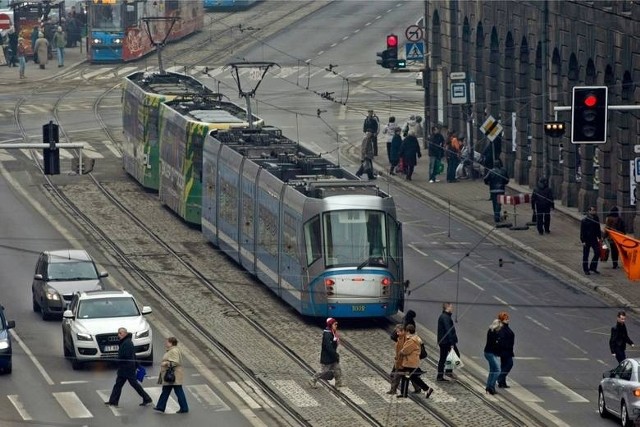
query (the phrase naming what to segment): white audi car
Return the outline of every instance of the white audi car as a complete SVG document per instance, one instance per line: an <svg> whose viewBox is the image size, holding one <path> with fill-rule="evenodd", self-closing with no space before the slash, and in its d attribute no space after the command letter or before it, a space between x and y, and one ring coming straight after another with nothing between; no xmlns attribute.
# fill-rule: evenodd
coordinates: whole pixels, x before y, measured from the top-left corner
<svg viewBox="0 0 640 427"><path fill-rule="evenodd" d="M84 362L117 358L119 347L118 329L124 327L132 336L132 341L135 348L136 358L146 365L151 365L153 361L152 329L144 316L152 312L151 308L147 306L140 307L132 295L125 291L101 291L79 292L75 294L68 308L63 314L62 328L64 356L71 360L73 369L80 369Z"/></svg>

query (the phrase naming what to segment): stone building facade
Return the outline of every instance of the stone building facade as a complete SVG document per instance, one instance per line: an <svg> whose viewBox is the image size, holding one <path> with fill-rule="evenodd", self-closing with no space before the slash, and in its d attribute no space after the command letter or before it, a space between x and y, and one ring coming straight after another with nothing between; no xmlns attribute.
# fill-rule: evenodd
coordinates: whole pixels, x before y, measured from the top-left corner
<svg viewBox="0 0 640 427"><path fill-rule="evenodd" d="M472 137L480 151L488 142L477 128L490 115L500 120L504 128L500 156L510 175L517 183L533 187L540 177L547 175L556 196L565 205L583 210L594 204L603 217L613 205L618 205L629 228L640 230L640 202L636 203L632 183L635 177L634 158L639 155L633 148L640 147L640 111L609 111L608 139L605 144L573 145L570 138L571 111L558 111L557 116L568 128L563 138L550 138L543 133L544 121L554 120L555 106L570 106L573 86L608 86L609 105L625 105L640 104L640 2L627 0L607 1L432 1L425 2L427 21L425 32L430 54L428 125L439 123L449 129L465 129L469 109L473 112ZM475 83L475 104L470 108L450 104L448 84L449 73L462 71Z"/></svg>

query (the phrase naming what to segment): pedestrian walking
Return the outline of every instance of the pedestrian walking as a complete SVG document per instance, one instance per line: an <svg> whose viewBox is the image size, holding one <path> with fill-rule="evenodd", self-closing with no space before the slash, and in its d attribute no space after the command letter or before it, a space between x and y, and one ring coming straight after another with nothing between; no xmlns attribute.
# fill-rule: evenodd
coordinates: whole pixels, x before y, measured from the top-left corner
<svg viewBox="0 0 640 427"><path fill-rule="evenodd" d="M180 347L178 347L178 340L174 337L168 337L165 341L165 351L160 366L161 368L157 383L162 385L162 392L153 410L165 412L167 402L172 390L175 391L180 408L176 413L188 413L189 409L184 391L182 385L184 380L183 359L183 355ZM173 368L174 377L174 381L167 381L165 373Z"/></svg>
<svg viewBox="0 0 640 427"><path fill-rule="evenodd" d="M18 66L18 44L19 34L15 31L15 27L11 26L8 31L7 35L9 52L8 64L10 67L14 67Z"/></svg>
<svg viewBox="0 0 640 427"><path fill-rule="evenodd" d="M53 37L53 44L56 49L57 55L58 67L64 67L64 57L65 49L67 42L66 35L61 26L58 26L56 31Z"/></svg>
<svg viewBox="0 0 640 427"><path fill-rule="evenodd" d="M406 180L411 181L412 177L418 158L421 158L420 146L416 137L414 129L410 129L408 134L403 141L400 150L400 155L406 175Z"/></svg>
<svg viewBox="0 0 640 427"><path fill-rule="evenodd" d="M432 132L428 144L429 168L429 182L431 183L440 182L437 178L438 172L442 163L442 159L444 156L444 145L445 141L437 126L433 126L431 130Z"/></svg>
<svg viewBox="0 0 640 427"><path fill-rule="evenodd" d="M405 338L405 328L401 323L395 327L391 337L395 341L394 352L394 364L390 376L390 389L386 394L395 395L399 386L403 375L402 368L402 359L400 352L404 344Z"/></svg>
<svg viewBox="0 0 640 427"><path fill-rule="evenodd" d="M309 381L310 387L317 388L317 381L321 379L327 381L335 377L335 388L343 387L342 380L342 374L339 362L340 358L337 349L339 343L338 324L337 320L329 317L326 321L326 327L323 332L322 339L320 363L321 363L321 370L315 374Z"/></svg>
<svg viewBox="0 0 640 427"><path fill-rule="evenodd" d="M37 40L35 44L35 51L37 55L40 70L41 69L45 69L48 62L49 43L45 37L44 33L40 32Z"/></svg>
<svg viewBox="0 0 640 427"><path fill-rule="evenodd" d="M494 220L496 224L500 222L501 218L501 205L498 200L498 196L505 194L506 185L509 180L506 169L503 167L500 159L496 159L494 162L494 167L485 175L484 180L485 184L489 185L490 197L492 203Z"/></svg>
<svg viewBox="0 0 640 427"><path fill-rule="evenodd" d="M112 406L118 406L119 401L124 383L128 382L140 396L143 400L140 406L146 406L152 402L151 397L147 394L138 381L136 375L137 365L134 346L132 342L132 334L127 332L126 328L122 327L118 329L119 346L117 364L118 364L117 377L108 401L104 404Z"/></svg>
<svg viewBox="0 0 640 427"><path fill-rule="evenodd" d="M408 135L410 129L414 128L416 124L416 116L412 114L411 114L406 122L403 124L402 129L402 136L405 137Z"/></svg>
<svg viewBox="0 0 640 427"><path fill-rule="evenodd" d="M434 390L425 383L420 376L423 372L420 368L420 356L422 341L415 333L415 325L409 324L404 328L405 332L405 340L399 352L401 360L402 371L405 375L402 375L400 384L401 394L396 397L403 398L408 397L408 388L409 382L414 383L420 389L425 392L426 399L430 397Z"/></svg>
<svg viewBox="0 0 640 427"><path fill-rule="evenodd" d="M375 115L374 110L370 109L364 121L363 128L363 133L370 132L372 136L373 156L378 156L378 144L377 137L379 133L379 118Z"/></svg>
<svg viewBox="0 0 640 427"><path fill-rule="evenodd" d="M602 236L600 226L599 218L596 212L596 208L592 206L588 210L586 216L581 220L580 229L580 240L583 245L583 250L582 265L585 275L590 275L590 273L600 274L597 268L600 255L600 240ZM594 254L589 264L589 254L592 249Z"/></svg>
<svg viewBox="0 0 640 427"><path fill-rule="evenodd" d="M40 27L39 26L35 26L32 31L30 36L31 40L31 48L33 55L33 61L34 63L38 63L37 52L35 46L36 43L39 36L40 31Z"/></svg>
<svg viewBox="0 0 640 427"><path fill-rule="evenodd" d="M399 336L398 334L399 330L405 331L406 326L413 325L415 331L416 324L415 323L416 312L413 310L408 310L406 314L404 315L402 324L398 325L394 330L391 336L392 340L398 342ZM418 393L422 390L420 386L411 377L410 379L414 388L414 393ZM397 383L393 389L394 393L388 393L390 394L394 394L400 382L400 378L403 374L399 373L401 374L397 374L395 379ZM400 360L398 353L402 346L396 346L396 363ZM401 367L397 367L397 369L395 364L394 368L398 373Z"/></svg>
<svg viewBox="0 0 640 427"><path fill-rule="evenodd" d="M498 388L510 388L506 381L507 376L513 367L515 336L509 325L510 317L508 313L503 311L498 314L498 320L503 323L498 332L499 353L500 361L500 373L497 379Z"/></svg>
<svg viewBox="0 0 640 427"><path fill-rule="evenodd" d="M21 36L18 40L18 51L19 73L19 79L25 79L26 61L26 53L25 40Z"/></svg>
<svg viewBox="0 0 640 427"><path fill-rule="evenodd" d="M371 131L367 131L361 145L361 152L360 157L361 163L360 167L356 173L356 177L360 178L364 172L367 174L369 180L372 180L376 179L373 169L373 159L374 155L373 144L373 135Z"/></svg>
<svg viewBox="0 0 640 427"><path fill-rule="evenodd" d="M447 163L447 182L452 183L457 181L455 175L460 159L461 145L457 137L456 130L449 132L449 134L445 144L445 152Z"/></svg>
<svg viewBox="0 0 640 427"><path fill-rule="evenodd" d="M612 268L617 270L618 266L619 254L617 246L613 240L610 237L607 230L613 230L623 234L627 233L626 232L626 228L624 220L620 217L619 213L619 209L617 206L613 206L610 210L605 219L605 227L604 236L607 240L609 245L612 263Z"/></svg>
<svg viewBox="0 0 640 427"><path fill-rule="evenodd" d="M381 133L385 136L386 142L387 153L390 164L392 163L391 158L392 158L391 147L392 141L395 134L395 129L400 128L396 122L396 118L394 116L390 116L388 121ZM392 169L390 174L394 174Z"/></svg>
<svg viewBox="0 0 640 427"><path fill-rule="evenodd" d="M634 348L634 342L629 338L625 322L626 320L626 315L625 311L619 311L617 315L617 321L615 326L611 328L611 333L609 343L611 353L616 359L618 363L619 363L626 359L626 345L628 344Z"/></svg>
<svg viewBox="0 0 640 427"><path fill-rule="evenodd" d="M532 208L535 213L537 230L539 234L550 233L550 213L552 209L555 209L553 193L548 184L548 179L545 177L541 177L538 181L537 185L532 194L531 203Z"/></svg>
<svg viewBox="0 0 640 427"><path fill-rule="evenodd" d="M389 160L391 165L390 168L390 175L396 175L396 169L400 161L400 155L402 143L401 130L399 126L394 129L394 134L390 145Z"/></svg>
<svg viewBox="0 0 640 427"><path fill-rule="evenodd" d="M421 145L424 149L428 148L426 146L425 140L424 129L422 122L422 117L420 116L416 116L414 129L415 135L418 140L420 147Z"/></svg>
<svg viewBox="0 0 640 427"><path fill-rule="evenodd" d="M438 322L437 336L439 349L440 351L437 372L437 381L449 381L445 378L445 374L453 379L457 379L452 370L445 370L445 363L449 352L453 349L459 357L460 353L457 347L458 340L455 327L452 318L452 314L454 309L453 304L449 302L445 302L442 306L442 312L439 317Z"/></svg>
<svg viewBox="0 0 640 427"><path fill-rule="evenodd" d="M486 393L493 395L497 394L495 387L500 372L499 357L500 350L499 343L499 331L502 326L502 322L495 318L490 325L486 335L486 341L484 349L484 356L490 366L485 389Z"/></svg>

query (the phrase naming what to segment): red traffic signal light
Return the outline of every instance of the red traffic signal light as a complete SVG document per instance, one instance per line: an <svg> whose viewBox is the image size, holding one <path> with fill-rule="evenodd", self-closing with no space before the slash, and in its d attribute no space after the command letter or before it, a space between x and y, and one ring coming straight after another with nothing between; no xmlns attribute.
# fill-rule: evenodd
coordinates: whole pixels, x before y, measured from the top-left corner
<svg viewBox="0 0 640 427"><path fill-rule="evenodd" d="M605 86L577 86L573 88L572 107L571 140L573 144L586 143L605 143L607 138L608 110L608 88Z"/></svg>
<svg viewBox="0 0 640 427"><path fill-rule="evenodd" d="M593 94L589 94L584 100L585 107L586 106L590 108L594 107L597 103L597 97Z"/></svg>
<svg viewBox="0 0 640 427"><path fill-rule="evenodd" d="M397 49L398 45L398 36L394 34L389 34L386 39L387 45L387 49Z"/></svg>

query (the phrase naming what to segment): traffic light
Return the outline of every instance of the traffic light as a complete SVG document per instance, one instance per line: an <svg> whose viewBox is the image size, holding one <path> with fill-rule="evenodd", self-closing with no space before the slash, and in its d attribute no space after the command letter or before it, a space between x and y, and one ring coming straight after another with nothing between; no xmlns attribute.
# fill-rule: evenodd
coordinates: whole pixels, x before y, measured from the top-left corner
<svg viewBox="0 0 640 427"><path fill-rule="evenodd" d="M608 105L608 88L605 86L592 87L573 87L572 106L571 142L575 144L580 143L605 143L607 135Z"/></svg>
<svg viewBox="0 0 640 427"><path fill-rule="evenodd" d="M391 64L396 65L391 61L396 61L398 57L398 36L394 34L389 34L386 38L387 51L389 52L388 57Z"/></svg>
<svg viewBox="0 0 640 427"><path fill-rule="evenodd" d="M544 130L546 135L550 137L562 137L565 132L565 124L562 122L554 121L544 122Z"/></svg>
<svg viewBox="0 0 640 427"><path fill-rule="evenodd" d="M398 48L399 40L397 35L393 34L389 34L386 38L386 43L387 49L381 52L377 52L377 56L381 58L377 60L377 64L382 66L384 68L395 69L402 68L406 68L406 59L398 59Z"/></svg>
<svg viewBox="0 0 640 427"><path fill-rule="evenodd" d="M51 121L47 124L43 125L43 144L49 144L49 148L43 148L44 170L45 175L55 175L60 174L60 170L59 149L55 146L59 141L59 135L58 126Z"/></svg>

